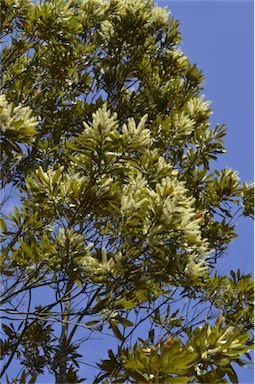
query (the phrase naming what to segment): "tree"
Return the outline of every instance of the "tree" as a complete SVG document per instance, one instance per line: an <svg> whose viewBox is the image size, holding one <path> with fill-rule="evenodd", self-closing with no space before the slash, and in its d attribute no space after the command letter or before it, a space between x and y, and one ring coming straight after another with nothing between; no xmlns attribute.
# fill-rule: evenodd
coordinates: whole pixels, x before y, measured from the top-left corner
<svg viewBox="0 0 255 384"><path fill-rule="evenodd" d="M77 383L83 381L79 373L82 360L81 345L95 334L111 333L116 339L115 348L108 351L108 358L96 362L98 369L94 382L114 383L216 383L239 382L232 363L245 365L244 354L248 360L252 342L253 285L250 275L242 275L238 269L227 276L217 274L217 262L235 236L234 221L237 215L251 216L253 212L253 185L240 183L237 173L230 169L211 171L210 166L225 150L223 140L226 130L224 125L210 127L211 108L201 95L203 76L196 66L191 64L180 48L181 38L177 22L163 9L146 0L60 0L33 2L28 0L1 0L2 77L0 103L0 113L2 148L2 189L14 188L19 198L13 211L2 217L2 258L3 292L1 301L3 336L1 349L3 361L1 376L9 383L39 382L39 376L49 372L57 383ZM18 360L21 368L15 377L9 378L14 359ZM138 337L140 326L148 327L147 338ZM47 302L38 295L42 290L47 296Z"/></svg>

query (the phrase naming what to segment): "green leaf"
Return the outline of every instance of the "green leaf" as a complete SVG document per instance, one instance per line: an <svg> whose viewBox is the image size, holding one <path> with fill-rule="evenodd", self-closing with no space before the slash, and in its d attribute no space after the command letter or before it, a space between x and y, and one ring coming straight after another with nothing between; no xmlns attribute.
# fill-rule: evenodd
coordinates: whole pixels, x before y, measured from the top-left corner
<svg viewBox="0 0 255 384"><path fill-rule="evenodd" d="M78 279L77 279L74 281L75 283L78 287L82 287L82 281Z"/></svg>
<svg viewBox="0 0 255 384"><path fill-rule="evenodd" d="M34 374L33 373L28 383L29 384L35 384L36 382L36 377L38 377Z"/></svg>
<svg viewBox="0 0 255 384"><path fill-rule="evenodd" d="M149 335L149 339L152 344L154 343L155 331L153 328L151 330L150 328Z"/></svg>
<svg viewBox="0 0 255 384"><path fill-rule="evenodd" d="M116 319L117 321L125 327L132 327L134 325L133 322L125 318L118 316Z"/></svg>
<svg viewBox="0 0 255 384"><path fill-rule="evenodd" d="M191 378L189 377L178 376L176 377L171 377L164 380L165 383L174 384L187 384L189 383Z"/></svg>
<svg viewBox="0 0 255 384"><path fill-rule="evenodd" d="M235 371L231 365L228 365L224 367L224 370L227 374L232 384L237 384L239 383L237 375Z"/></svg>
<svg viewBox="0 0 255 384"><path fill-rule="evenodd" d="M25 370L23 370L20 380L20 384L26 384L26 380L27 376Z"/></svg>
<svg viewBox="0 0 255 384"><path fill-rule="evenodd" d="M4 331L8 336L8 337L12 337L14 333L12 329L10 327L3 323L2 325L1 325Z"/></svg>
<svg viewBox="0 0 255 384"><path fill-rule="evenodd" d="M29 258L33 259L33 253L29 245L27 245L24 241L20 240L20 245L22 250L26 253Z"/></svg>
<svg viewBox="0 0 255 384"><path fill-rule="evenodd" d="M86 326L91 327L92 327L97 324L101 322L98 320L93 320L95 321L90 321L86 322Z"/></svg>
<svg viewBox="0 0 255 384"><path fill-rule="evenodd" d="M109 322L110 327L112 330L116 338L120 340L120 341L124 341L124 338L117 326L115 321L111 320Z"/></svg>
<svg viewBox="0 0 255 384"><path fill-rule="evenodd" d="M136 302L132 300L128 300L122 299L118 301L118 304L125 309L132 309L136 306Z"/></svg>
<svg viewBox="0 0 255 384"><path fill-rule="evenodd" d="M0 219L0 225L3 232L7 232L7 227L5 221L1 216Z"/></svg>
<svg viewBox="0 0 255 384"><path fill-rule="evenodd" d="M105 298L105 299L99 301L92 310L93 315L94 314L99 312L103 309L104 309L109 300L110 299Z"/></svg>

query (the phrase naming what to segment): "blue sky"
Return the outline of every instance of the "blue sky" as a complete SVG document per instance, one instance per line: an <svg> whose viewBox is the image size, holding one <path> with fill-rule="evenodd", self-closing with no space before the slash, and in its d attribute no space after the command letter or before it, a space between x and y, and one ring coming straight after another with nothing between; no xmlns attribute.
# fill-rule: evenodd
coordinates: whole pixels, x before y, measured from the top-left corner
<svg viewBox="0 0 255 384"><path fill-rule="evenodd" d="M254 180L253 157L253 107L254 103L253 92L253 64L253 2L244 0L224 1L216 0L210 1L206 0L200 1L189 0L183 1L157 1L158 5L168 7L174 17L180 20L180 28L183 39L182 49L192 63L196 63L205 76L204 89L205 98L212 101L212 108L214 113L211 118L212 125L219 123L226 123L228 130L225 144L228 152L221 156L215 165L218 168L229 167L239 171L239 175L242 181L250 181ZM239 236L230 246L228 251L219 262L218 268L222 273L226 273L230 270L240 268L243 273L253 272L253 226L250 218L238 219L237 226L237 232ZM241 384L253 383L253 368L241 369L237 367L238 376Z"/></svg>

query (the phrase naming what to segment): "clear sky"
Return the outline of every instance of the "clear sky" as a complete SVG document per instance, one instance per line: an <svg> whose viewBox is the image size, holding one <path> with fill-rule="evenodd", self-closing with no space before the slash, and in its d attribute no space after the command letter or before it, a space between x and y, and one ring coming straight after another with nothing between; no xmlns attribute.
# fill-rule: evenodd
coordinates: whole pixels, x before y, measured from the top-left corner
<svg viewBox="0 0 255 384"><path fill-rule="evenodd" d="M204 0L200 1L188 0L164 1L157 1L158 5L168 7L174 17L180 20L180 28L183 39L182 49L191 62L197 64L205 76L204 89L205 98L212 101L213 114L211 119L212 125L219 123L226 123L228 129L226 140L227 154L221 156L215 165L218 168L228 167L238 170L242 181L252 181L254 177L253 160L253 108L254 104L253 89L253 71L254 65L253 46L253 2L244 0L228 0L224 1L216 0ZM237 232L240 237L234 240L225 256L220 261L218 269L225 274L230 270L240 268L243 273L253 272L253 226L250 218L237 221ZM253 383L253 368L240 369L236 367L241 384Z"/></svg>

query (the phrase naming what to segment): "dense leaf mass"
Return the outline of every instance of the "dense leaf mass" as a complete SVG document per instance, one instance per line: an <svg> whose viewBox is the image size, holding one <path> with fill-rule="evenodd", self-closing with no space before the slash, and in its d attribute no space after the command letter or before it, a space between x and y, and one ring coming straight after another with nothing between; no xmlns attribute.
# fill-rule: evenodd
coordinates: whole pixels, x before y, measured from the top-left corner
<svg viewBox="0 0 255 384"><path fill-rule="evenodd" d="M55 0L49 1L1 0L1 61L2 65L0 107L2 158L1 184L5 193L12 188L19 201L14 209L6 209L1 219L3 292L1 303L4 314L2 348L3 367L1 373L8 383L40 382L41 375L50 374L57 383L78 383L83 381L81 363L92 363L87 359L86 342L94 333L114 335L116 349L108 351L109 359L98 358L94 383L216 383L239 382L232 363L244 365L243 354L249 359L252 340L253 287L251 276L232 271L229 277L217 274L217 262L236 235L234 222L237 215L253 216L253 186L247 183L241 185L237 172L231 169L211 170L211 162L224 152L225 125L210 125L211 106L201 93L203 77L197 66L191 64L180 48L181 38L177 22L167 10L159 7L151 0ZM18 359L21 368L13 380L8 377L14 359ZM38 295L42 288L47 296L46 304ZM142 326L146 327L148 336L138 337Z"/></svg>

